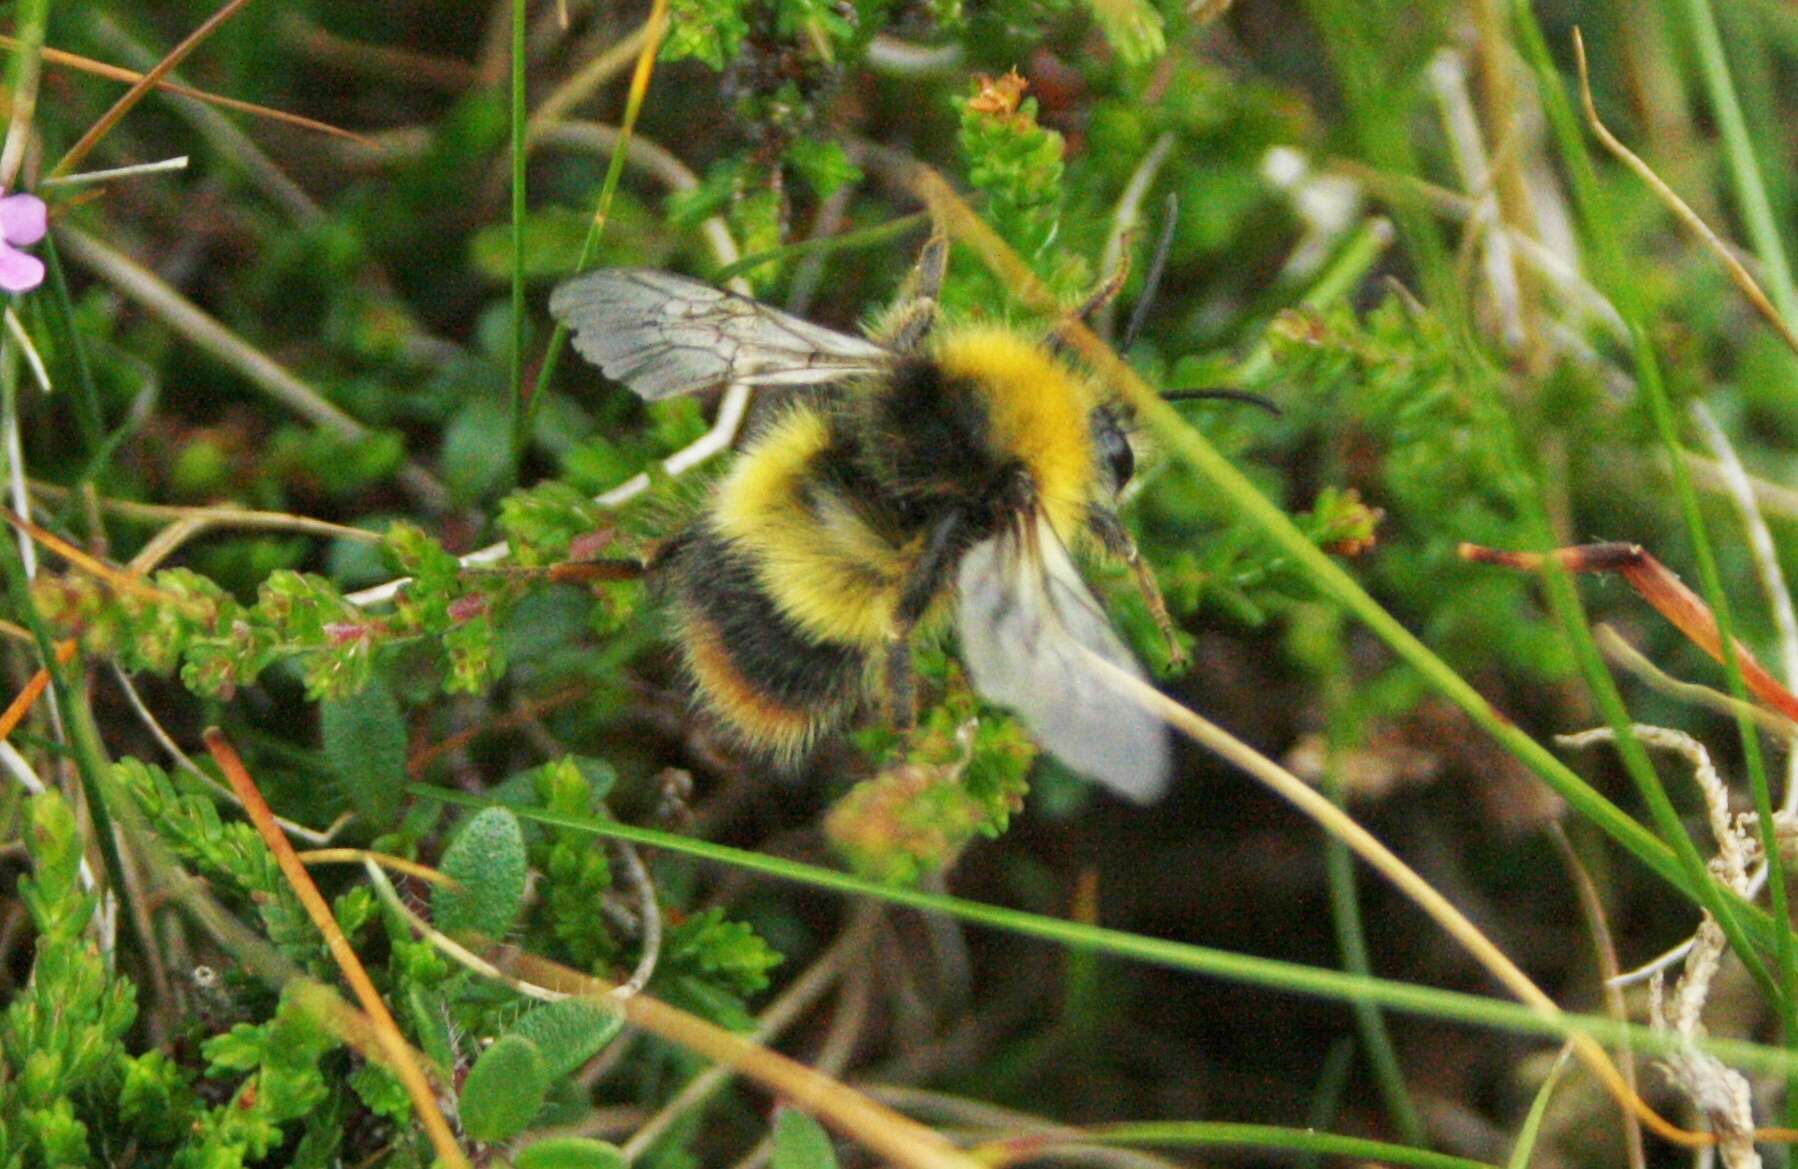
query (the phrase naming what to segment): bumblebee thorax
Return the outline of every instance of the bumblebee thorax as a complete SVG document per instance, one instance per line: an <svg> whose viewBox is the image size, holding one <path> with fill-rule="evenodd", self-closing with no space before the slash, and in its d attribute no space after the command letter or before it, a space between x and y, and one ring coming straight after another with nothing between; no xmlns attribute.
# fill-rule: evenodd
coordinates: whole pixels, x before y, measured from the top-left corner
<svg viewBox="0 0 1798 1169"><path fill-rule="evenodd" d="M1081 528L1080 516L1091 495L1095 469L1090 413L1095 397L1087 381L1043 345L1015 331L990 327L972 327L946 331L934 348L934 359L950 383L973 393L986 418L986 445L996 459L1017 461L1029 472L1040 502L1058 531L1070 535Z"/></svg>

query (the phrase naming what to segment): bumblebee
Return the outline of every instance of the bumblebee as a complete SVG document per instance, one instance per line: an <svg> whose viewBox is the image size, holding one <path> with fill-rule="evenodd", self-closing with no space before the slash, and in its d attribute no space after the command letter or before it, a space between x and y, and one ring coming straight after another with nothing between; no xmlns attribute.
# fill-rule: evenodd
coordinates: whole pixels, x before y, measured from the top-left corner
<svg viewBox="0 0 1798 1169"><path fill-rule="evenodd" d="M583 357L648 401L696 393L727 383L799 387L757 427L695 521L657 548L647 569L652 586L665 599L698 702L750 751L789 766L882 686L897 725L914 724L911 642L954 611L962 658L979 694L1018 713L1036 740L1074 770L1140 802L1155 799L1167 783L1170 750L1160 721L1142 709L1092 656L1143 677L1075 567L1069 547L1091 547L1125 561L1171 643L1172 631L1159 592L1116 513L1117 497L1135 469L1122 406L1069 361L1053 330L1044 338L992 325L940 323L936 302L949 250L940 234L927 244L905 294L866 338L840 333L691 279L644 269L599 269L558 286L549 303ZM1115 295L1121 273L1078 311L1088 314Z"/></svg>

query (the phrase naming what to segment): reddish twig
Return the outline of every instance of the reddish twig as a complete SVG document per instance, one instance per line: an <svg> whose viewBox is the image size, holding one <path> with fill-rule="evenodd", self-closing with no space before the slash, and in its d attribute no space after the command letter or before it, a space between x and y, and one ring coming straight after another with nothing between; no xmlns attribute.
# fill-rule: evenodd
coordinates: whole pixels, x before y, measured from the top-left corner
<svg viewBox="0 0 1798 1169"><path fill-rule="evenodd" d="M1624 543L1604 543L1566 547L1547 554L1507 551L1464 543L1458 549L1464 560L1538 572L1550 559L1564 571L1575 573L1615 573L1704 652L1721 663L1723 659L1720 631L1710 608L1669 569L1639 545ZM1757 700L1791 719L1798 720L1798 699L1765 669L1745 646L1735 640L1735 652L1746 686Z"/></svg>
<svg viewBox="0 0 1798 1169"><path fill-rule="evenodd" d="M228 0L223 6L172 49L147 73L141 76L72 146L50 172L52 177L67 174L85 158L131 109L215 31L247 4L249 0Z"/></svg>
<svg viewBox="0 0 1798 1169"><path fill-rule="evenodd" d="M156 80L152 86L160 91L356 142L372 149L379 149L379 143L375 140L321 121L274 108L216 94L175 82ZM113 81L135 84L145 79L143 73L77 54L44 46L40 54L46 64L71 68ZM0 48L17 50L22 44L17 38L0 33Z"/></svg>

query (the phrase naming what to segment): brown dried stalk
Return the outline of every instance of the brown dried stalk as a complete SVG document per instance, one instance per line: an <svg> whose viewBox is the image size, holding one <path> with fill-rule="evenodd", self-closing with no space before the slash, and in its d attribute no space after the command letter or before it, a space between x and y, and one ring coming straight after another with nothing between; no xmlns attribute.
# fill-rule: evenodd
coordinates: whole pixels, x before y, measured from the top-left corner
<svg viewBox="0 0 1798 1169"><path fill-rule="evenodd" d="M1566 547L1546 554L1509 551L1464 543L1457 549L1464 560L1535 572L1551 561L1569 573L1617 573L1645 600L1709 656L1721 663L1723 659L1719 629L1709 606L1680 581L1675 574L1638 544L1604 543ZM1789 718L1798 720L1798 697L1789 692L1737 639L1734 649L1747 687L1756 699Z"/></svg>

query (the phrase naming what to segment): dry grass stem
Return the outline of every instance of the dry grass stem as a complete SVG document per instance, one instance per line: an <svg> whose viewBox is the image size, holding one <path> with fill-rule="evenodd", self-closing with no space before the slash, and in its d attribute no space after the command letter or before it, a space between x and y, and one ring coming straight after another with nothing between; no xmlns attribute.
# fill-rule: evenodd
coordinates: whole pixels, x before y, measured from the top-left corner
<svg viewBox="0 0 1798 1169"><path fill-rule="evenodd" d="M1635 173L1688 230L1700 239L1723 266L1733 282L1753 306L1794 352L1798 354L1798 336L1779 313L1732 249L1645 162L1612 134L1599 118L1591 91L1583 38L1576 27L1573 36L1582 102L1587 121L1594 134L1607 149Z"/></svg>
<svg viewBox="0 0 1798 1169"><path fill-rule="evenodd" d="M161 80L198 47L217 29L244 7L248 0L227 0L218 10L165 55L156 66L133 82L131 86L69 149L50 172L51 177L71 173L127 113L156 87Z"/></svg>
<svg viewBox="0 0 1798 1169"><path fill-rule="evenodd" d="M284 876L312 920L373 1025L375 1042L389 1071L401 1080L440 1161L451 1169L469 1169L470 1164L438 1106L435 1091L359 959L299 857L274 820L273 814L231 743L214 727L204 733L206 745L228 780L258 832L274 856Z"/></svg>
<svg viewBox="0 0 1798 1169"><path fill-rule="evenodd" d="M1573 884L1594 949L1606 1014L1619 1023L1629 1023L1629 1011L1620 979L1620 965L1602 896L1559 821L1549 821L1548 832ZM1646 1161L1641 1124L1633 1111L1625 1110L1623 1114L1625 1146L1629 1169L1645 1169ZM1638 1091L1636 1067L1628 1037L1624 1035L1618 1046L1618 1068L1632 1094ZM1572 1050L1564 1048L1561 1060Z"/></svg>
<svg viewBox="0 0 1798 1169"><path fill-rule="evenodd" d="M852 910L851 919L831 947L757 1016L757 1026L749 1037L755 1044L765 1044L773 1040L810 1008L842 977L844 970L864 953L882 915L879 906L861 905ZM628 1161L635 1159L674 1123L719 1090L733 1075L733 1065L720 1059L717 1065L694 1077L666 1104L639 1127L621 1147Z"/></svg>
<svg viewBox="0 0 1798 1169"><path fill-rule="evenodd" d="M738 1071L852 1139L877 1156L911 1169L977 1169L980 1163L956 1149L945 1138L817 1071L647 995L637 995L621 1004L628 1021L663 1039L702 1055L720 1066L690 1082L675 1100L686 1100L693 1085L717 1072ZM559 981L566 989L591 996L608 989L599 981L525 955L519 959L536 982L547 984ZM856 938L879 912L862 907L831 953L840 967L815 980L814 996L836 979L842 962L860 952L866 937ZM654 1118L622 1147L628 1161L641 1153L643 1132L661 1127ZM757 1036L767 1027L772 1008L763 1017ZM846 940L858 941L853 948L841 945Z"/></svg>
<svg viewBox="0 0 1798 1169"><path fill-rule="evenodd" d="M273 108L212 93L159 77L152 85L156 90L354 142L377 149L379 145L372 139L320 121ZM134 84L141 84L147 74L45 46L41 51L44 63L69 68L110 80ZM61 169L38 185L51 186L74 182L84 178ZM0 48L18 50L22 43L11 35L0 34ZM86 177L89 181L96 176L113 177L104 172L90 172Z"/></svg>
<svg viewBox="0 0 1798 1169"><path fill-rule="evenodd" d="M398 872L433 885L449 888L460 887L454 879L427 865L391 854L367 849L338 847L340 848L318 848L295 853L305 865L336 864L371 864Z"/></svg>
<svg viewBox="0 0 1798 1169"><path fill-rule="evenodd" d="M190 521L199 524L195 535L214 529L286 531L373 544L382 541L380 532L292 513L248 509L227 505L189 506L152 504L101 496L94 499L100 511L123 518L146 523L163 524L172 521ZM29 479L29 491L33 498L58 502L69 500L73 495L66 487Z"/></svg>
<svg viewBox="0 0 1798 1169"><path fill-rule="evenodd" d="M1193 741L1263 783L1343 843L1421 909L1519 1001L1546 1017L1560 1017L1561 1008L1464 914L1348 814L1290 772L1220 728L1099 656L1089 653L1089 663L1142 705ZM1667 1141L1693 1148L1715 1143L1713 1135L1685 1130L1658 1114L1629 1086L1604 1049L1589 1035L1569 1036L1580 1059L1624 1108L1631 1110L1652 1130Z"/></svg>
<svg viewBox="0 0 1798 1169"><path fill-rule="evenodd" d="M459 94L477 85L480 80L474 67L464 61L387 45L378 45L333 34L297 12L289 11L282 25L283 36L304 54L328 67L359 72L414 85L419 85L453 94Z"/></svg>
<svg viewBox="0 0 1798 1169"><path fill-rule="evenodd" d="M1160 173L1175 143L1175 136L1170 132L1161 135L1139 161L1120 195L1112 213L1100 260L1099 271L1108 273L1118 270L1124 259L1125 239L1140 226L1142 206ZM1099 314L1099 330L1103 335L1112 336L1112 323L1115 317L1116 303L1115 298L1104 305Z"/></svg>
<svg viewBox="0 0 1798 1169"><path fill-rule="evenodd" d="M1516 227L1510 216L1505 215L1496 189L1497 177L1490 165L1468 85L1466 69L1459 52L1443 48L1433 58L1426 72L1441 112L1443 128L1455 158L1463 186L1473 198L1475 210L1468 223L1469 243L1476 238L1484 242L1483 270L1505 347L1513 352L1524 346L1527 334L1517 263L1510 241L1510 233L1493 228ZM1475 9L1483 8L1486 0L1480 0Z"/></svg>
<svg viewBox="0 0 1798 1169"><path fill-rule="evenodd" d="M629 978L611 993L618 998L629 998L641 992L652 978L660 958L663 933L663 920L653 879L636 846L626 841L617 841L613 843L625 862L624 871L629 883L639 895L638 924L641 941L640 957Z"/></svg>
<svg viewBox="0 0 1798 1169"><path fill-rule="evenodd" d="M566 79L541 101L529 117L526 128L526 144L535 144L546 131L561 120L568 112L634 63L640 56L650 33L650 23L646 21L629 35L611 46L576 73Z"/></svg>
<svg viewBox="0 0 1798 1169"><path fill-rule="evenodd" d="M696 189L699 178L669 151L637 135L598 123L555 123L545 134L545 142L571 143L598 150L626 149L626 160L643 169L674 191ZM752 392L751 387L733 383L726 388L711 426L704 435L662 461L661 472L669 478L679 478L730 448L747 414ZM713 216L700 227L718 265L727 267L741 258L740 250L722 218ZM653 479L642 472L594 498L596 503L607 508L619 507L648 490ZM345 599L363 607L389 603L409 581L401 578L351 593ZM509 543L500 541L460 557L462 567L483 567L503 561L510 553ZM747 296L752 290L740 276L727 284L734 291Z"/></svg>
<svg viewBox="0 0 1798 1169"><path fill-rule="evenodd" d="M1594 639L1600 650L1611 663L1628 672L1656 692L1733 718L1740 714L1749 718L1764 732L1786 743L1798 746L1798 724L1782 714L1748 702L1744 702L1714 688L1680 680L1667 674L1638 651L1610 625L1602 623L1593 627Z"/></svg>
<svg viewBox="0 0 1798 1169"><path fill-rule="evenodd" d="M1531 236L1500 223L1493 228L1502 231L1520 258L1557 293L1566 306L1597 321L1616 338L1627 338L1627 326L1611 301L1585 278L1566 253L1558 252ZM1348 159L1332 159L1328 172L1352 179L1391 200L1413 201L1452 221L1466 223L1480 214L1480 200L1409 175L1394 175Z"/></svg>
<svg viewBox="0 0 1798 1169"><path fill-rule="evenodd" d="M0 518L34 543L55 554L76 568L118 592L151 602L173 605L185 604L182 598L150 584L136 573L118 568L98 558L9 509L0 509Z"/></svg>
<svg viewBox="0 0 1798 1169"><path fill-rule="evenodd" d="M18 350L23 356L40 390L46 394L52 393L54 388L42 356L17 314L11 306L4 308L4 320L7 333L18 346ZM24 474L22 460L16 460L12 469L14 478L22 483Z"/></svg>
<svg viewBox="0 0 1798 1169"><path fill-rule="evenodd" d="M186 170L190 163L190 156L180 155L152 162L78 173L44 180L38 184L38 189L53 188L67 188L109 182L117 180Z"/></svg>

